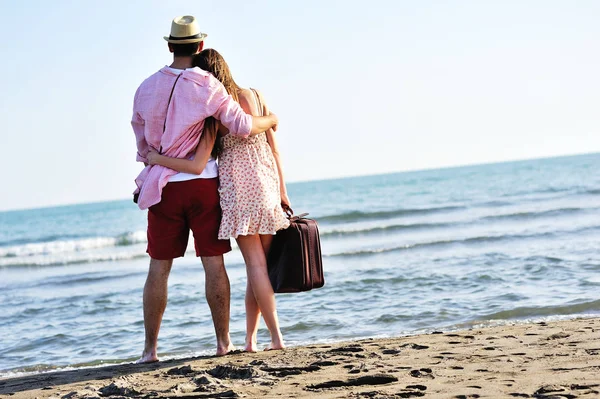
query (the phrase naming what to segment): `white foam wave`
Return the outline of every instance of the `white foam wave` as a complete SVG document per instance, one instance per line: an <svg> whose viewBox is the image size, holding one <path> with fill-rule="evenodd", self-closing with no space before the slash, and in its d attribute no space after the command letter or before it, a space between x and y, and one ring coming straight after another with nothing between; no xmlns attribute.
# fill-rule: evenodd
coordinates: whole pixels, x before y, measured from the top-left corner
<svg viewBox="0 0 600 399"><path fill-rule="evenodd" d="M82 252L60 253L36 255L18 257L0 258L0 267L35 266L47 266L97 262L124 260L137 258L146 256L146 246L141 244L137 247L122 248L114 247Z"/></svg>
<svg viewBox="0 0 600 399"><path fill-rule="evenodd" d="M26 244L16 246L0 247L0 267L17 266L44 266L119 260L130 259L145 256L146 231L137 231L125 233L114 237L99 237Z"/></svg>
<svg viewBox="0 0 600 399"><path fill-rule="evenodd" d="M102 237L65 241L57 241L45 243L35 243L18 246L6 247L0 247L0 267L39 266L50 266L83 263L126 260L146 257L146 231L138 231L120 235L115 237ZM187 250L188 254L194 252L194 239L190 233ZM238 248L234 240L230 240L233 252L237 254Z"/></svg>
<svg viewBox="0 0 600 399"><path fill-rule="evenodd" d="M0 258L19 258L39 256L41 255L48 256L59 254L74 253L72 254L82 253L90 250L109 247L124 246L129 246L146 242L146 231L138 231L123 234L113 237L98 237L73 240L57 241L38 243L32 243L21 245L5 247L0 247Z"/></svg>

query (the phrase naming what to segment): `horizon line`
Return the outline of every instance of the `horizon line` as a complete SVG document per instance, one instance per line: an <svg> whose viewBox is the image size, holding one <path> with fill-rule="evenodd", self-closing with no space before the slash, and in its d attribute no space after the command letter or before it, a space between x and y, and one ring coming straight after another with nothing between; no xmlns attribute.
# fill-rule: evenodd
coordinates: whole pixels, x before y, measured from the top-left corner
<svg viewBox="0 0 600 399"><path fill-rule="evenodd" d="M301 184L313 182L323 182L337 180L382 176L396 174L421 172L439 170L455 169L468 167L492 165L496 165L519 162L536 161L548 159L567 158L572 157L592 155L600 155L600 151L593 151L591 152L577 153L549 156L542 156L530 158L521 158L499 161L494 161L479 163L471 163L414 169L376 173L370 173L361 175L343 176L289 181L285 184ZM77 202L37 206L21 208L14 208L0 209L0 214L3 213L38 210L57 208L79 205L89 205L114 202L127 201L127 198L117 198L104 200L85 202Z"/></svg>

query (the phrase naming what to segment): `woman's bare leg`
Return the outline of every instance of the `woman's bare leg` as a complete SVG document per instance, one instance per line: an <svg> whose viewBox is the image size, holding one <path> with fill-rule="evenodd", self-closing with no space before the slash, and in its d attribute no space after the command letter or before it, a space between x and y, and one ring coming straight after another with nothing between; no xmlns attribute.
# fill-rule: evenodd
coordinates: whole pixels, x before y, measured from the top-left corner
<svg viewBox="0 0 600 399"><path fill-rule="evenodd" d="M257 334L261 313L251 285L250 278L248 278L245 297L246 323L246 337L244 350L250 352L255 352L258 350L257 343Z"/></svg>
<svg viewBox="0 0 600 399"><path fill-rule="evenodd" d="M253 235L249 236L238 236L237 241L240 249L245 260L249 284L247 285L251 290L254 295L258 308L264 319L271 336L271 340L270 349L280 349L284 348L283 338L280 330L276 307L276 303L274 293L268 276L265 252L259 235ZM251 313L252 318L247 317L247 327L251 327L247 332L247 345L249 337L251 343L255 338L253 321L256 313ZM247 295L246 303L247 309L250 303L250 311L254 312L252 304Z"/></svg>
<svg viewBox="0 0 600 399"><path fill-rule="evenodd" d="M247 332L245 342L245 350L251 352L255 352L258 350L257 345L257 334L261 313L252 289L252 286L249 279L248 279L245 297L246 319L246 330ZM259 235L266 259L273 239L273 235Z"/></svg>
<svg viewBox="0 0 600 399"><path fill-rule="evenodd" d="M274 237L274 235L259 235L264 252L266 258L267 256L268 258L268 253Z"/></svg>

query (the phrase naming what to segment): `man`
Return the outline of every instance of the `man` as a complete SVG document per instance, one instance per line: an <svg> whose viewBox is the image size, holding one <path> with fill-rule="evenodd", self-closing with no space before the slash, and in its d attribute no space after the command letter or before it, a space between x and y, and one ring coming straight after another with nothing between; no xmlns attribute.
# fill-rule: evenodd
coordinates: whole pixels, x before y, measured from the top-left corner
<svg viewBox="0 0 600 399"><path fill-rule="evenodd" d="M163 68L144 81L135 94L132 123L137 143L137 160L147 165L136 179L139 209L148 209L148 253L151 259L143 296L145 335L145 346L140 363L157 361L157 339L167 300L167 283L173 259L185 255L190 228L194 236L196 255L200 257L205 271L206 296L211 312L217 340L217 355L224 355L233 349L229 334L230 290L228 277L224 267L223 254L231 250L229 241L217 240L220 218L217 167L214 159L210 159L201 175L182 174L160 166L148 166L146 157L150 148L172 157L186 158L191 156L199 143L205 118L213 116L229 129L230 133L245 136L257 134L277 125L277 116L254 117L247 115L226 91L220 82L208 73L192 66L193 56L202 50L206 34L201 33L194 16L183 16L173 19L170 36L165 38L174 57L172 65ZM200 145L213 146L209 140L202 140Z"/></svg>

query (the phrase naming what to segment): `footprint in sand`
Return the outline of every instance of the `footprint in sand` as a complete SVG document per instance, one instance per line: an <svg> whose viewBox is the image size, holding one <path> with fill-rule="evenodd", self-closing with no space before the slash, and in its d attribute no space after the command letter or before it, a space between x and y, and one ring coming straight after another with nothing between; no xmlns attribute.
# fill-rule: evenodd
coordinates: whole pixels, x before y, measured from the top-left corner
<svg viewBox="0 0 600 399"><path fill-rule="evenodd" d="M323 383L311 385L307 386L308 389L322 389L327 388L346 387L351 386L374 385L380 385L398 381L399 380L395 376L383 374L376 374L378 375L363 376L356 378L345 380L346 381L336 380L328 381Z"/></svg>
<svg viewBox="0 0 600 399"><path fill-rule="evenodd" d="M413 377L416 378L426 378L433 379L435 378L432 373L432 370L429 368L422 368L418 370L417 369L411 370L409 374Z"/></svg>
<svg viewBox="0 0 600 399"><path fill-rule="evenodd" d="M324 367L337 365L340 363L328 360L319 360L321 361L316 361L311 364L311 365L315 366Z"/></svg>
<svg viewBox="0 0 600 399"><path fill-rule="evenodd" d="M546 339L548 340L552 340L568 338L570 335L564 332L560 332L551 335Z"/></svg>
<svg viewBox="0 0 600 399"><path fill-rule="evenodd" d="M328 352L332 353L336 353L359 352L363 352L365 351L362 347L358 346L342 346L344 347L334 348L328 351Z"/></svg>
<svg viewBox="0 0 600 399"><path fill-rule="evenodd" d="M406 389L397 393L396 393L394 397L406 398L410 398L421 397L425 396L425 393L420 390L408 389Z"/></svg>
<svg viewBox="0 0 600 399"><path fill-rule="evenodd" d="M132 386L123 381L116 381L104 387L100 388L99 392L103 396L115 396L117 395L122 396L126 396L139 395L139 392L135 390Z"/></svg>
<svg viewBox="0 0 600 399"><path fill-rule="evenodd" d="M195 372L190 365L179 367L178 367L170 369L166 372L167 375L172 376L181 375L179 376L184 376L195 373Z"/></svg>
<svg viewBox="0 0 600 399"><path fill-rule="evenodd" d="M422 345L414 343L406 343L400 346L402 348L407 348L411 349L420 350L428 349L430 347L426 345Z"/></svg>
<svg viewBox="0 0 600 399"><path fill-rule="evenodd" d="M219 365L207 371L208 374L215 378L220 379L250 379L259 376L259 372L255 368L251 366L237 366L229 364L224 365Z"/></svg>

